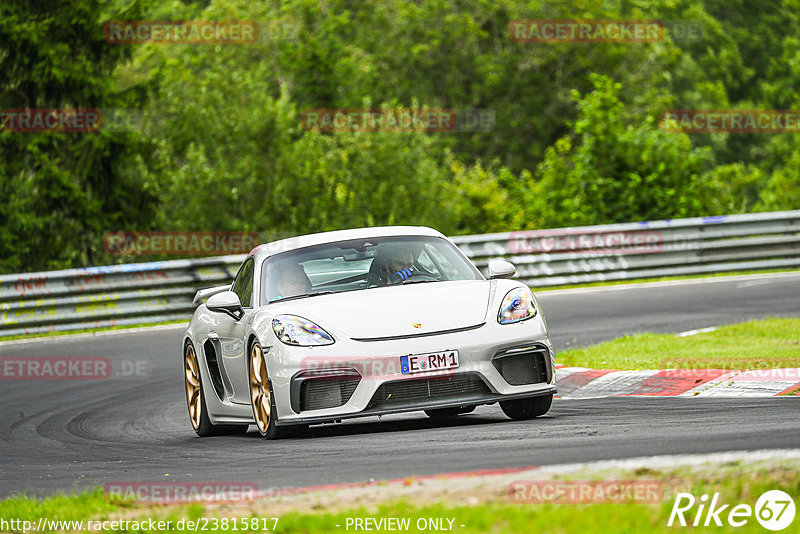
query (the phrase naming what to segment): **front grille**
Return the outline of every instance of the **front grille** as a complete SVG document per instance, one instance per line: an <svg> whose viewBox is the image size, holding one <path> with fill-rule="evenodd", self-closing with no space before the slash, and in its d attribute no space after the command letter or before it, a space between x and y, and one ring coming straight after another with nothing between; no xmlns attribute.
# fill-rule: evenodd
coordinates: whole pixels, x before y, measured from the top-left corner
<svg viewBox="0 0 800 534"><path fill-rule="evenodd" d="M300 411L324 409L338 407L347 403L353 394L360 380L359 378L332 377L319 378L303 381L300 387Z"/></svg>
<svg viewBox="0 0 800 534"><path fill-rule="evenodd" d="M508 349L495 356L492 361L495 367L507 383L515 386L548 382L548 368L547 364L548 352L546 348L538 345L516 349Z"/></svg>
<svg viewBox="0 0 800 534"><path fill-rule="evenodd" d="M454 375L423 379L411 379L386 382L379 387L368 405L366 409L431 400L445 400L449 398L456 398L469 395L490 393L490 389L482 379L475 374L467 373L461 373Z"/></svg>

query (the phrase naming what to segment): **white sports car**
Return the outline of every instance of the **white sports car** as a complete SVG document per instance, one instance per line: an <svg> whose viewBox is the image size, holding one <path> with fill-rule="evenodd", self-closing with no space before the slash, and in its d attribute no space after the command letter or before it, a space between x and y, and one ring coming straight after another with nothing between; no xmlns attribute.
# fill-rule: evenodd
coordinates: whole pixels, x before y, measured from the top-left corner
<svg viewBox="0 0 800 534"><path fill-rule="evenodd" d="M342 419L423 410L431 417L450 417L472 411L476 406L499 402L504 413L513 419L530 419L548 412L556 389L553 351L542 312L530 288L510 279L516 268L506 261L490 261L488 281L452 241L433 229L421 227L379 227L313 234L257 246L244 260L232 284L198 291L195 301L198 305L182 342L188 410L193 428L199 436L244 431L253 423L265 438L277 438L315 423L338 422Z"/></svg>

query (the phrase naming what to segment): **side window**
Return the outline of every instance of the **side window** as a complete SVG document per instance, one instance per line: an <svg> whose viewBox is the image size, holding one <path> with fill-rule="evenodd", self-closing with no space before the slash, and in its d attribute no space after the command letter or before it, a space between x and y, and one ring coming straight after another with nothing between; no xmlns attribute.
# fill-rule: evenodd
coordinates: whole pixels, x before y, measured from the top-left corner
<svg viewBox="0 0 800 534"><path fill-rule="evenodd" d="M237 275L233 285L232 291L237 294L243 307L252 307L252 300L254 277L254 261L251 257L243 265L240 269Z"/></svg>
<svg viewBox="0 0 800 534"><path fill-rule="evenodd" d="M430 244L426 244L424 251L429 255L432 262L441 267L443 278L450 280L455 280L459 279L459 273L458 269L454 267L450 260L443 255L439 249Z"/></svg>
<svg viewBox="0 0 800 534"><path fill-rule="evenodd" d="M429 273L435 276L440 276L439 270L435 264L429 256L427 248L421 252L417 258L417 262L420 267L425 270Z"/></svg>

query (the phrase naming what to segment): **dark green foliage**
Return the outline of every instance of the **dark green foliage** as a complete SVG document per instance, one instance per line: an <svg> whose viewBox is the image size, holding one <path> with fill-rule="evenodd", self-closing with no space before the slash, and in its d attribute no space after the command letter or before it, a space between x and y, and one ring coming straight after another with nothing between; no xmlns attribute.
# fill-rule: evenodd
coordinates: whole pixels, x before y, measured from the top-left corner
<svg viewBox="0 0 800 534"><path fill-rule="evenodd" d="M542 223L557 226L594 224L599 221L613 223L700 215L706 207L701 204L703 185L702 174L708 151L693 148L687 135L659 131L657 118L632 116L617 96L621 86L604 76L596 75L592 77L595 89L582 98L577 95L579 114L573 128L573 134L560 139L549 149L538 169L540 180L533 189L537 216Z"/></svg>
<svg viewBox="0 0 800 534"><path fill-rule="evenodd" d="M103 133L39 133L4 131L0 133L0 253L0 271L9 272L91 264L98 261L98 243L102 248L102 235L110 223L129 227L150 221L155 213L156 201L134 177L125 180L119 169L128 156L137 153L141 146L137 138ZM4 2L0 6L0 108L110 108L136 102L136 91L115 92L112 76L115 67L131 56L130 47L109 47L103 39L102 24L104 18L100 2L93 0ZM128 7L127 15L137 16L137 5Z"/></svg>
<svg viewBox="0 0 800 534"><path fill-rule="evenodd" d="M110 1L91 0L45 1L0 0L0 108L122 108L141 112L146 119L138 131L87 133L0 133L0 273L129 261L103 253L103 233L122 230L242 230L258 232L263 238L367 225L424 224L457 234L800 208L800 165L797 134L682 134L659 130L659 114L668 109L800 109L800 3L796 0L759 2L696 0L644 3L636 1L428 0L314 0ZM318 133L301 128L302 111L317 108L383 108L492 109L497 121L491 132L380 132ZM524 19L591 19L662 19L692 21L703 29L699 39L636 43L517 43L508 38L509 21ZM243 45L112 45L103 40L102 26L107 20L255 20L260 26L259 41Z"/></svg>

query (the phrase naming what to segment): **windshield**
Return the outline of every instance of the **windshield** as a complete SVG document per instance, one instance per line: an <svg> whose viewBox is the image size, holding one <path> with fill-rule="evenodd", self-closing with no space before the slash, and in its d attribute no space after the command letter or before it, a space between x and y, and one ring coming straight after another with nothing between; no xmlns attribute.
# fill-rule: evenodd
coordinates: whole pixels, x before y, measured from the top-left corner
<svg viewBox="0 0 800 534"><path fill-rule="evenodd" d="M394 285L461 280L482 280L480 272L447 240L436 237L410 236L360 239L318 245L279 254L266 260L262 269L262 304L292 298L302 298L323 293L352 291Z"/></svg>

